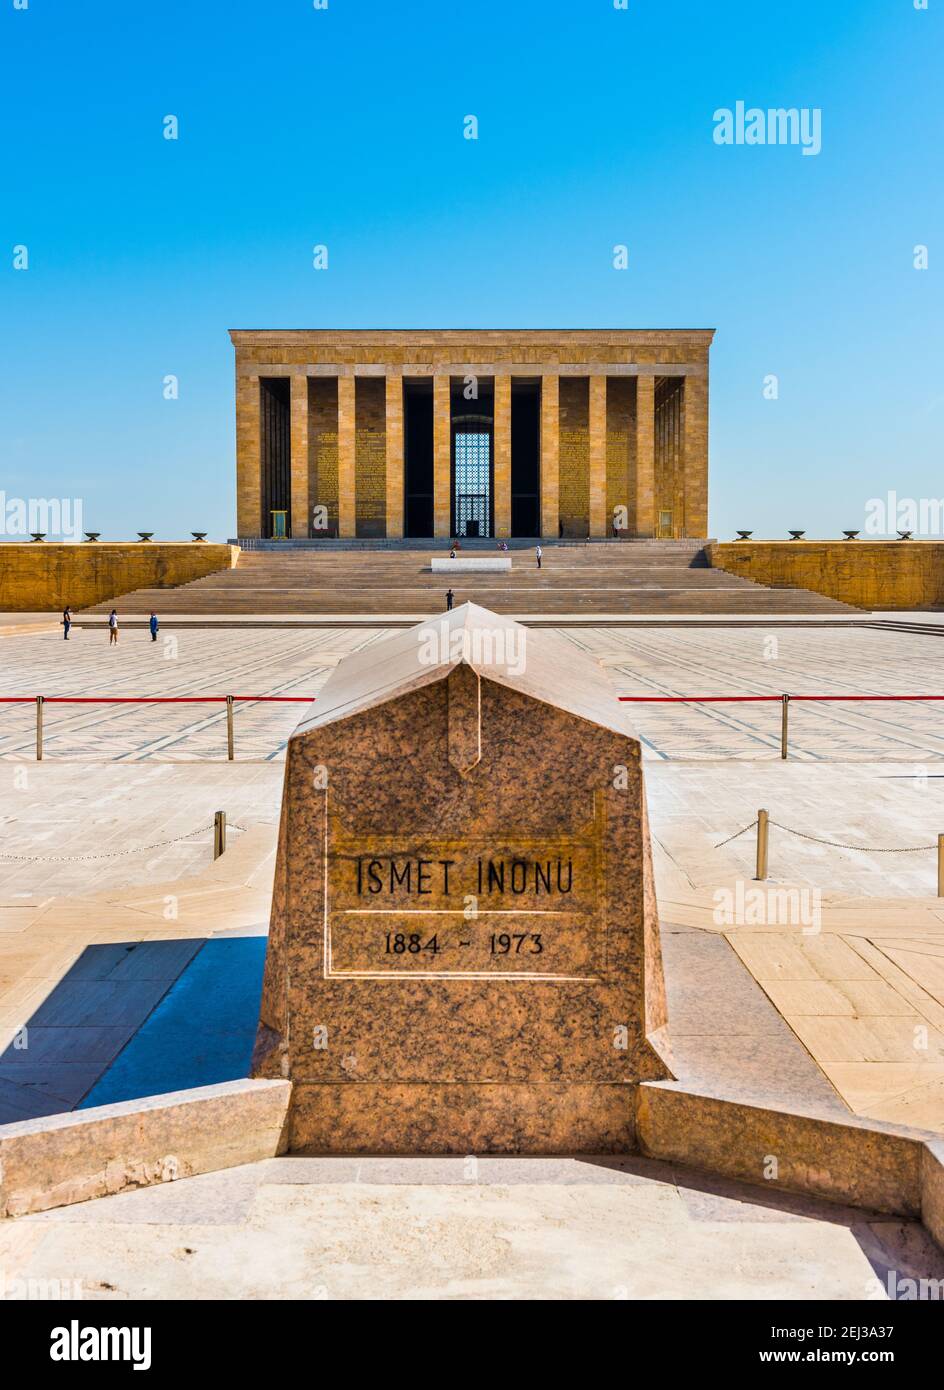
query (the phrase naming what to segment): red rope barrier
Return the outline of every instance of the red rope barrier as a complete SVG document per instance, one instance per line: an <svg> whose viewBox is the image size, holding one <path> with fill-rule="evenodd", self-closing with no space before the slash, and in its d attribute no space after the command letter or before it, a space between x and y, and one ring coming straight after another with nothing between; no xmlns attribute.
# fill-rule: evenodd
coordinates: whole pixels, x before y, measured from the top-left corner
<svg viewBox="0 0 944 1390"><path fill-rule="evenodd" d="M755 696L724 696L702 697L676 696L671 697L635 696L621 696L617 697L620 702L664 703L676 703L773 702L782 703L784 697L780 695L757 695ZM944 695L791 695L787 697L790 703L837 701L849 702L872 701L937 701L944 700Z"/></svg>
<svg viewBox="0 0 944 1390"><path fill-rule="evenodd" d="M671 703L677 702L688 703L756 702L765 702L769 701L781 703L783 697L779 695L770 695L766 696L728 696L706 697L676 697L624 696L617 697L620 702Z"/></svg>
<svg viewBox="0 0 944 1390"><path fill-rule="evenodd" d="M310 703L316 700L316 696L217 695L213 696L151 697L87 697L43 696L44 703L92 704L209 703L226 703L227 699L245 702L263 702ZM665 696L625 696L617 696L619 702L652 703L681 703L702 704L740 702L768 702L783 703L783 695ZM852 702L943 701L944 695L858 695L788 695L789 702ZM35 704L37 696L0 696L0 704L15 703Z"/></svg>
<svg viewBox="0 0 944 1390"><path fill-rule="evenodd" d="M771 702L782 703L784 697L780 695L759 695L755 696L674 697L624 696L617 697L620 702L663 703ZM922 701L937 701L944 700L944 695L791 695L787 697L790 703L803 702Z"/></svg>
<svg viewBox="0 0 944 1390"><path fill-rule="evenodd" d="M121 703L126 704L157 703L225 703L229 697L222 696L165 697L42 697L44 703L99 704ZM311 703L315 697L304 696L286 697L281 696L235 695L231 698L235 701L295 702ZM25 703L34 704L38 696L30 697L0 697L0 703Z"/></svg>

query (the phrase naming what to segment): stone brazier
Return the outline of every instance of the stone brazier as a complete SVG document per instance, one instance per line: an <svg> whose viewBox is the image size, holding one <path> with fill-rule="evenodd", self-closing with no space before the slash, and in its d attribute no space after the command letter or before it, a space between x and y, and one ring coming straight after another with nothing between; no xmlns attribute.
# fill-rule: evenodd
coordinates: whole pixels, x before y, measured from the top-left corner
<svg viewBox="0 0 944 1390"><path fill-rule="evenodd" d="M253 1076L292 1080L289 1149L325 1153L618 1152L633 1148L636 1083L671 1076L665 1060L665 1002L640 749L612 688L595 662L555 634L531 630L469 603L343 659L288 741L271 924Z"/></svg>

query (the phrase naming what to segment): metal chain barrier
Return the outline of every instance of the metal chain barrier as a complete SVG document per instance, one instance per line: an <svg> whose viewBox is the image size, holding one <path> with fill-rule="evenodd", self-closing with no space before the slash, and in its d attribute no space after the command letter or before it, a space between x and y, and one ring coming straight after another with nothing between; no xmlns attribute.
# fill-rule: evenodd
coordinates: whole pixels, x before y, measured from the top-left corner
<svg viewBox="0 0 944 1390"><path fill-rule="evenodd" d="M799 838L823 845L854 851L870 853L907 853L926 852L937 848L936 844L908 847L871 847L837 842L813 836L771 820L769 824Z"/></svg>
<svg viewBox="0 0 944 1390"><path fill-rule="evenodd" d="M718 849L757 827L755 880L766 881L768 874L768 843L770 826L808 842L853 852L898 854L923 853L937 850L937 896L944 899L944 834L938 835L936 844L901 847L884 847L857 845L832 840L810 834L771 820L767 809L760 809L756 819L712 847Z"/></svg>
<svg viewBox="0 0 944 1390"><path fill-rule="evenodd" d="M757 826L758 822L756 818L749 824L712 847L718 849L738 838L745 833Z"/></svg>
<svg viewBox="0 0 944 1390"><path fill-rule="evenodd" d="M905 853L926 852L937 849L937 844L908 847L874 847L848 844L810 835L770 819L768 824L802 839L826 846L867 853ZM756 818L752 822L712 847L718 849L738 838L759 824Z"/></svg>

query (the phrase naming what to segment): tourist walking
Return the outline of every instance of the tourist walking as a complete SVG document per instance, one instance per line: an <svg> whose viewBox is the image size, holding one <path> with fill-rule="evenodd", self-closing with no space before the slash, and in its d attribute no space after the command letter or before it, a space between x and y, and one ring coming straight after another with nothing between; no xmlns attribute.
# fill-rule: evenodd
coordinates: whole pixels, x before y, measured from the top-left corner
<svg viewBox="0 0 944 1390"><path fill-rule="evenodd" d="M152 642L156 642L159 628L158 618L155 612L152 611L150 615L149 624L149 628Z"/></svg>
<svg viewBox="0 0 944 1390"><path fill-rule="evenodd" d="M540 570L542 566L542 550L540 545L538 545L535 552L537 567Z"/></svg>
<svg viewBox="0 0 944 1390"><path fill-rule="evenodd" d="M446 599L446 607L447 611L452 611L454 604L454 594L451 588L447 590Z"/></svg>
<svg viewBox="0 0 944 1390"><path fill-rule="evenodd" d="M118 619L116 610L112 609L109 615L108 621L109 637L109 645L116 645L118 641Z"/></svg>
<svg viewBox="0 0 944 1390"><path fill-rule="evenodd" d="M64 640L70 640L70 633L72 622L72 612L71 607L67 605L63 611L62 622L64 629Z"/></svg>

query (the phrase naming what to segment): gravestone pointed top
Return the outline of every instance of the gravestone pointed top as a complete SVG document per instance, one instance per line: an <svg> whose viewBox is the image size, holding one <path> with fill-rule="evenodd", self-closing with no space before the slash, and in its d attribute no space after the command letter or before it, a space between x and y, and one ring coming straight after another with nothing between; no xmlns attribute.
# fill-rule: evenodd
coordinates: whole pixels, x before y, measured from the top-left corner
<svg viewBox="0 0 944 1390"><path fill-rule="evenodd" d="M609 681L595 660L552 631L530 629L510 618L469 602L409 629L402 630L343 659L297 727L294 737L444 678L454 666L466 665L479 675L633 738L634 730Z"/></svg>

